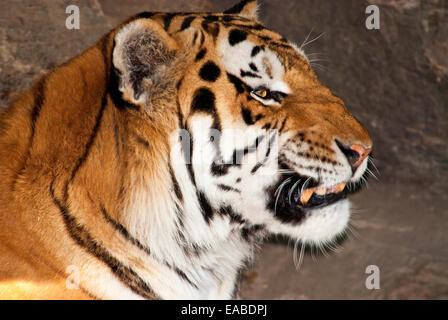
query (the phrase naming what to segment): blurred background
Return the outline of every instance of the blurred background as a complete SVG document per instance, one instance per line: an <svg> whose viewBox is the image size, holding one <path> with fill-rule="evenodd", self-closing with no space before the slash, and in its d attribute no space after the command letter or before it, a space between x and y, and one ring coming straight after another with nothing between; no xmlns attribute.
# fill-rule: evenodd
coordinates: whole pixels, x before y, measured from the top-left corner
<svg viewBox="0 0 448 320"><path fill-rule="evenodd" d="M281 239L267 241L253 263L242 275L239 296L244 299L448 299L448 0L259 0L261 21L268 27L282 34L291 41L300 44L309 36L308 40L317 39L306 46L305 51L314 60L316 73L323 83L344 100L351 112L367 127L374 141L374 160L379 172L373 170L378 179L370 178L366 189L352 197L354 205L353 230L337 251L326 255L308 249L298 271L293 263L293 244ZM1 0L0 5L0 106L7 106L14 96L48 70L60 64L94 44L101 36L130 15L143 11L223 11L239 0ZM69 30L65 27L66 7L75 3L81 10L80 30ZM376 4L380 10L380 30L366 30L366 6ZM380 271L380 289L368 290L365 285L368 265L377 265Z"/></svg>

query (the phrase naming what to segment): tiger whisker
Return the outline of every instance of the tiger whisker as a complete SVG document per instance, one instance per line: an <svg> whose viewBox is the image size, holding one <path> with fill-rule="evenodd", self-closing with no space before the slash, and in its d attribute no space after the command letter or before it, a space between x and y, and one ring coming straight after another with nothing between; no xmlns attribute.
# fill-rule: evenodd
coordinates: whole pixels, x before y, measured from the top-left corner
<svg viewBox="0 0 448 320"><path fill-rule="evenodd" d="M372 176L378 181L379 181L378 177L368 168L366 168L366 172Z"/></svg>
<svg viewBox="0 0 448 320"><path fill-rule="evenodd" d="M307 188L308 184L311 179L311 177L309 177L302 186L301 189L301 193L303 193L303 191Z"/></svg>
<svg viewBox="0 0 448 320"><path fill-rule="evenodd" d="M327 59L323 59L315 58L317 59L313 59L309 60L310 64L314 64L312 63L317 62L321 61L326 62L331 61Z"/></svg>
<svg viewBox="0 0 448 320"><path fill-rule="evenodd" d="M281 192L284 187L291 179L291 177L289 177L279 186L274 194L276 197L274 208L274 212L276 215L277 211L277 206L278 200L280 196Z"/></svg>
<svg viewBox="0 0 448 320"><path fill-rule="evenodd" d="M323 55L325 54L321 53L315 52L317 53L307 53L307 57L320 55L325 56Z"/></svg>
<svg viewBox="0 0 448 320"><path fill-rule="evenodd" d="M329 255L328 252L327 252L324 244L320 243L318 246L319 249L322 254L326 257L330 256Z"/></svg>
<svg viewBox="0 0 448 320"><path fill-rule="evenodd" d="M311 63L311 66L314 68L325 71L329 69L328 68L320 64L315 63Z"/></svg>
<svg viewBox="0 0 448 320"><path fill-rule="evenodd" d="M322 32L322 33L313 39L308 41L301 45L300 49L301 47L301 49L313 42L317 40L325 34L325 32Z"/></svg>
<svg viewBox="0 0 448 320"><path fill-rule="evenodd" d="M294 264L297 271L299 270L301 266L303 261L305 245L303 241L297 240L295 243L294 247L294 251L293 258ZM300 253L298 259L297 258L297 254L299 242L301 245Z"/></svg>
<svg viewBox="0 0 448 320"><path fill-rule="evenodd" d="M304 45L308 40L310 36L314 29L314 27L313 27L308 34L305 39L302 43L300 47L299 47L301 50L304 46Z"/></svg>
<svg viewBox="0 0 448 320"><path fill-rule="evenodd" d="M372 157L369 157L369 162L373 167L376 171L379 176L380 174L380 172L376 166L374 162Z"/></svg>
<svg viewBox="0 0 448 320"><path fill-rule="evenodd" d="M300 179L296 182L295 182L291 189L289 190L288 195L288 199L289 205L293 205L291 203L291 198L292 194L294 191L294 190L298 184L299 184L301 180Z"/></svg>

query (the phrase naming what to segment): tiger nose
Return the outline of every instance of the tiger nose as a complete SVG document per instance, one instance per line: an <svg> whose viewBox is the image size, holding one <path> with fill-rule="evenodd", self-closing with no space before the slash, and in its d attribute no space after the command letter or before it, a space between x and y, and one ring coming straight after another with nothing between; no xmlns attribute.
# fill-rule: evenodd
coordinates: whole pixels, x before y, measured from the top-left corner
<svg viewBox="0 0 448 320"><path fill-rule="evenodd" d="M352 164L350 164L354 167L355 167L359 166L362 162L370 153L372 149L370 148L366 148L361 145L357 144L355 144L351 146L350 149L356 152L358 156L358 159Z"/></svg>
<svg viewBox="0 0 448 320"><path fill-rule="evenodd" d="M347 146L345 146L337 140L336 141L336 142L338 146L343 153L347 158L349 162L353 169L357 168L370 153L372 149L371 147L365 147L359 144L354 144Z"/></svg>

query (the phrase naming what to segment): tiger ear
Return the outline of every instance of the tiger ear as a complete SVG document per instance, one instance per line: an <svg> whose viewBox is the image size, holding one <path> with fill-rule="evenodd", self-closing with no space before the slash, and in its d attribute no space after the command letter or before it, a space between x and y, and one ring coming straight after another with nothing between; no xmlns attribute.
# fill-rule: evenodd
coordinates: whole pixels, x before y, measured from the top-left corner
<svg viewBox="0 0 448 320"><path fill-rule="evenodd" d="M245 18L258 20L258 16L257 11L258 7L257 0L243 0L229 9L223 12L226 14L237 14Z"/></svg>
<svg viewBox="0 0 448 320"><path fill-rule="evenodd" d="M121 93L124 100L136 105L145 105L152 93L165 82L167 73L173 65L178 49L177 41L170 37L160 25L149 19L138 19L127 24L117 31L114 38L114 46L112 56L112 61L115 73L114 76L118 77L118 89Z"/></svg>

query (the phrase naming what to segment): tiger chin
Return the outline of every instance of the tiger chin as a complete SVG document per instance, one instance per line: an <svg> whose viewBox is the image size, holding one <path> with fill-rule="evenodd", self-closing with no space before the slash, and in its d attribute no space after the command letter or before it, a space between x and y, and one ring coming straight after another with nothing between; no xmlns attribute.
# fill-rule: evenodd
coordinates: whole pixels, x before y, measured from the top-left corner
<svg viewBox="0 0 448 320"><path fill-rule="evenodd" d="M349 112L342 101L319 82L304 52L280 35L267 28L257 19L257 1L243 1L223 13L142 13L128 19L99 40L97 44L47 74L20 95L0 116L0 298L5 299L229 299L236 296L238 275L252 255L255 246L270 234L282 234L301 242L320 244L330 241L346 229L350 215L347 186L360 180L366 169L372 142L366 130Z"/></svg>

